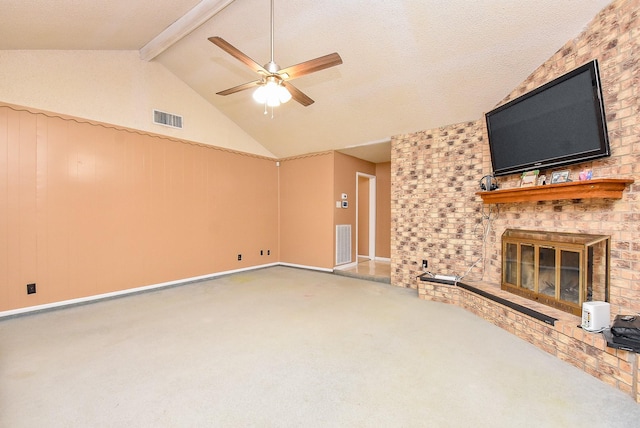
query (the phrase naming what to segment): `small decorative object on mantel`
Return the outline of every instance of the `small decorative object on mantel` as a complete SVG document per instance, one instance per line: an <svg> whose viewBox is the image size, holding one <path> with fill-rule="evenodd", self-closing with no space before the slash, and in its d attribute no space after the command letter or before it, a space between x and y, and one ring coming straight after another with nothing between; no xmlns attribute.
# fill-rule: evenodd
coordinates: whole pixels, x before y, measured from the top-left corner
<svg viewBox="0 0 640 428"><path fill-rule="evenodd" d="M582 181L591 180L592 176L592 170L588 169L583 169L579 174L579 180Z"/></svg>
<svg viewBox="0 0 640 428"><path fill-rule="evenodd" d="M570 170L564 170L562 171L556 171L552 173L551 184L564 183L569 182Z"/></svg>
<svg viewBox="0 0 640 428"><path fill-rule="evenodd" d="M539 175L539 170L534 170L532 171L528 171L523 173L521 179L520 187L528 187L535 186L537 181L538 173Z"/></svg>
<svg viewBox="0 0 640 428"><path fill-rule="evenodd" d="M540 175L539 177L538 175L537 185L541 186L542 185L546 185L547 183L546 179L546 175Z"/></svg>

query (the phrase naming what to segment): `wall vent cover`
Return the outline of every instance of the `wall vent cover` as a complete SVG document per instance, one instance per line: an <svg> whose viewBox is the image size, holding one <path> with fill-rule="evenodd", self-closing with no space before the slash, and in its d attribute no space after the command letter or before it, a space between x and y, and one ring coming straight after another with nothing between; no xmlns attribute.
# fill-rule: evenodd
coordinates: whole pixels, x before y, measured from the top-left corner
<svg viewBox="0 0 640 428"><path fill-rule="evenodd" d="M345 225L336 225L336 265L344 264L351 262L351 224Z"/></svg>
<svg viewBox="0 0 640 428"><path fill-rule="evenodd" d="M183 128L183 117L178 115L173 114L153 109L153 122L157 124L174 128L181 129Z"/></svg>

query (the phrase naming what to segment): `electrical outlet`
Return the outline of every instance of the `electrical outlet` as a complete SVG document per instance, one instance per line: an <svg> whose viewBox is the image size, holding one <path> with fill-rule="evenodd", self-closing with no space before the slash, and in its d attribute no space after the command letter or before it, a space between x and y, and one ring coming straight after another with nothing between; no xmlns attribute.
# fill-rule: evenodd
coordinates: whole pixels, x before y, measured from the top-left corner
<svg viewBox="0 0 640 428"><path fill-rule="evenodd" d="M238 254L237 259L239 261L243 260L242 259L242 254Z"/></svg>
<svg viewBox="0 0 640 428"><path fill-rule="evenodd" d="M263 256L263 250L260 250L260 255Z"/></svg>
<svg viewBox="0 0 640 428"><path fill-rule="evenodd" d="M422 262L422 269L426 270L428 266L428 261L425 259L423 259Z"/></svg>
<svg viewBox="0 0 640 428"><path fill-rule="evenodd" d="M35 294L36 292L36 283L26 284L27 290L27 294Z"/></svg>
<svg viewBox="0 0 640 428"><path fill-rule="evenodd" d="M267 255L270 255L270 250L267 250Z"/></svg>

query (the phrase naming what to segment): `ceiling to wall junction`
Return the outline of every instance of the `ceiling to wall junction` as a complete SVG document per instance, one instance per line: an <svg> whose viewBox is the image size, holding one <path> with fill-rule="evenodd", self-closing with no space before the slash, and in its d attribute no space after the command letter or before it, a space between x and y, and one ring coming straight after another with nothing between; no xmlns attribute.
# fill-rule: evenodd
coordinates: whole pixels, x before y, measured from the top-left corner
<svg viewBox="0 0 640 428"><path fill-rule="evenodd" d="M150 60L161 63L278 157L364 145L370 145L369 149L346 150L364 159L376 146L387 147L391 136L480 118L566 42L579 34L609 0L541 0L534 2L516 2L509 0L420 0L373 1L339 0L275 0L274 60L283 68L333 52L341 54L344 64L296 79L292 83L316 102L307 108L292 101L265 115L262 107L252 100L250 90L223 97L215 94L219 91L256 79L253 72L206 39L218 35L261 64L270 60L270 0L112 0L108 2L65 0L54 2L47 0L10 0L4 2L0 22L0 49L141 50L165 29L185 15L191 18L195 29Z"/></svg>

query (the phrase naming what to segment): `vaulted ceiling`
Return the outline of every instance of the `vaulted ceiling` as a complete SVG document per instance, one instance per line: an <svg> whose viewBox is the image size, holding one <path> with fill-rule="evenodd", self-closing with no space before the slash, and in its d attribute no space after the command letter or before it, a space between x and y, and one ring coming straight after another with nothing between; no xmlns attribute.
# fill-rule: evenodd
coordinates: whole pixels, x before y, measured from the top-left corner
<svg viewBox="0 0 640 428"><path fill-rule="evenodd" d="M540 0L533 2L506 0L275 0L274 60L283 68L336 51L342 56L343 64L295 79L292 83L316 102L306 108L293 100L264 115L264 108L253 101L250 90L220 97L216 92L256 79L255 73L206 39L212 36L220 36L261 65L270 60L270 0L112 0L101 2L89 0L4 0L0 17L0 49L113 50L139 50L142 59L161 63L279 158L312 152L361 146L351 153L376 162L388 157L388 141L391 136L480 118L566 42L578 35L609 0Z"/></svg>

